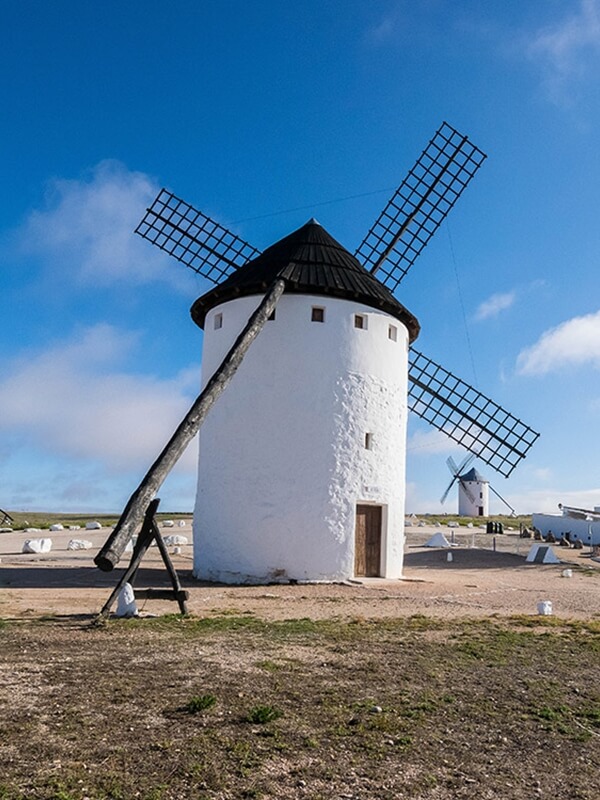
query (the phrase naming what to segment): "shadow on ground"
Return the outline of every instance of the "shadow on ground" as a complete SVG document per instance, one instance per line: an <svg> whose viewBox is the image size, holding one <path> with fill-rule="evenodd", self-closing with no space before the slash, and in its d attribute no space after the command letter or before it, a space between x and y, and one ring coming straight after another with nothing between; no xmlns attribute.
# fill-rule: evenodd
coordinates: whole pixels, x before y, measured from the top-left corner
<svg viewBox="0 0 600 800"><path fill-rule="evenodd" d="M449 570L475 569L480 570L488 568L493 569L528 566L525 561L525 554L519 555L510 553L479 549L463 549L459 548L443 549L431 548L431 549L405 553L404 560L405 569L432 568L438 569L442 567ZM452 561L448 562L448 554L452 555Z"/></svg>
<svg viewBox="0 0 600 800"><path fill-rule="evenodd" d="M22 589L65 588L105 588L110 591L118 582L124 571L118 568L110 572L103 572L93 566L79 567L45 566L17 566L0 568L0 588ZM171 587L168 575L164 568L147 568L141 567L134 582L137 587ZM185 587L211 586L193 578L191 570L178 570L180 582Z"/></svg>

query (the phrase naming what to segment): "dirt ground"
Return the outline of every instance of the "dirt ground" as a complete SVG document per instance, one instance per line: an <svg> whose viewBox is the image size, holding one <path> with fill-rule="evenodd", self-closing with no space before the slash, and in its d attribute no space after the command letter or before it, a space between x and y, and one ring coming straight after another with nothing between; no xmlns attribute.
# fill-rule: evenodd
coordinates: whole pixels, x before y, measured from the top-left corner
<svg viewBox="0 0 600 800"><path fill-rule="evenodd" d="M435 529L409 529L403 581L373 579L334 585L278 585L237 587L197 583L191 576L191 544L173 559L190 593L190 617L177 617L174 603L152 600L141 603L142 620L94 620L118 579L118 571L102 574L92 563L109 530L52 532L53 548L46 556L21 554L24 539L49 535L18 532L0 535L0 800L304 800L538 800L596 800L600 795L600 697L597 686L600 645L600 565L584 551L555 549L565 564L542 566L524 563L530 544L511 532L495 538L477 530L454 530L455 547L447 551L422 547ZM165 572L155 548L151 548L136 585L156 587L165 584ZM70 537L90 539L95 547L86 551L67 551ZM537 616L537 603L550 599L556 615ZM168 531L191 537L189 525Z"/></svg>
<svg viewBox="0 0 600 800"><path fill-rule="evenodd" d="M269 621L308 617L312 619L392 618L422 614L438 618L525 615L536 614L539 601L551 601L554 614L562 618L587 619L600 615L600 564L592 559L588 550L570 550L555 546L554 551L564 563L559 565L537 565L524 563L532 541L519 539L517 531L494 536L475 528L408 527L403 580L366 579L342 584L242 586L229 586L200 583L192 578L191 520L183 527L162 530L164 534L174 533L186 536L191 544L183 545L181 554L171 556L185 588L190 592L189 611L196 616L227 613L251 613ZM0 534L0 618L29 618L47 615L94 615L99 612L118 579L120 570L102 574L93 563L93 558L110 533L109 529L33 533L20 531ZM141 588L166 586L166 574L156 547L149 549L135 585ZM53 548L49 554L21 554L25 538L52 537ZM160 614L178 611L174 603L152 599L139 601L141 614ZM439 529L450 539L453 535L455 546L448 550L421 546ZM87 539L93 543L91 550L69 551L66 545L71 538ZM563 577L564 568L572 568L572 578Z"/></svg>

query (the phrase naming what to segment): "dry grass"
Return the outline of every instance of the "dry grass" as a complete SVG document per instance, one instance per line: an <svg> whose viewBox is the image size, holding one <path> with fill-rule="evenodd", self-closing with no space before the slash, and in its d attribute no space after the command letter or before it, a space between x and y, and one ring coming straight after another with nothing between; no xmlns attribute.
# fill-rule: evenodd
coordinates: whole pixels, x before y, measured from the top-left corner
<svg viewBox="0 0 600 800"><path fill-rule="evenodd" d="M115 525L119 518L120 514L75 514L71 513L64 514L58 513L29 511L21 512L9 511L13 521L10 525L15 531L29 527L43 529L49 529L51 525L58 523L66 525L78 525L85 527L86 522L93 520L99 521L103 527L110 527ZM161 512L155 516L159 522L165 519L191 519L191 513L178 513Z"/></svg>
<svg viewBox="0 0 600 800"><path fill-rule="evenodd" d="M597 764L600 757L600 715L597 670L600 653L600 623L526 617L501 620L449 621L418 616L375 621L295 620L268 623L249 614L195 619L169 617L140 621L115 621L99 627L71 619L5 623L0 630L0 798L44 800L159 800L191 798L414 798L441 800L453 798L595 800L598 796Z"/></svg>

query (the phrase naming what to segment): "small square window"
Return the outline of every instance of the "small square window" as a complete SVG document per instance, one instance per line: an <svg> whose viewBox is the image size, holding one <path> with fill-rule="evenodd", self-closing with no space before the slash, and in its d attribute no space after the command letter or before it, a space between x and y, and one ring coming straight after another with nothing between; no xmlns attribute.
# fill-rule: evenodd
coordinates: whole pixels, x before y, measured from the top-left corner
<svg viewBox="0 0 600 800"><path fill-rule="evenodd" d="M354 327L360 329L367 329L367 319L365 315L355 314L354 317Z"/></svg>
<svg viewBox="0 0 600 800"><path fill-rule="evenodd" d="M388 330L388 338L396 343L397 339L397 327L393 325L389 325Z"/></svg>
<svg viewBox="0 0 600 800"><path fill-rule="evenodd" d="M316 322L324 322L324 315L325 309L322 307L312 307L311 317L311 321Z"/></svg>
<svg viewBox="0 0 600 800"><path fill-rule="evenodd" d="M364 442L365 449L372 450L373 446L373 434L369 432L368 432L366 433L365 434L365 444Z"/></svg>
<svg viewBox="0 0 600 800"><path fill-rule="evenodd" d="M214 317L214 328L215 330L220 329L222 328L223 322L223 317L222 313L217 313Z"/></svg>

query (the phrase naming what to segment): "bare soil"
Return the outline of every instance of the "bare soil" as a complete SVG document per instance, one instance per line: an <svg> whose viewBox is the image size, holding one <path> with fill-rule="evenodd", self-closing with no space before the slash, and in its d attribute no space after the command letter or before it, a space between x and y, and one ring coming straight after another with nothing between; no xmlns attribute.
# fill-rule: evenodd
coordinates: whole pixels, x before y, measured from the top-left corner
<svg viewBox="0 0 600 800"><path fill-rule="evenodd" d="M409 530L404 581L366 580L359 584L234 587L196 584L190 576L190 548L174 559L190 592L191 617L161 616L174 610L172 602L146 601L142 619L93 624L118 575L100 573L91 562L108 531L47 532L55 542L51 553L43 556L21 555L21 542L34 534L0 534L0 800L175 800L191 798L392 798L512 800L597 800L600 796L600 690L600 565L582 551L554 549L566 562L557 566L527 565L523 558L531 544L511 534L494 539L477 531L456 531L451 563L445 551L421 547L432 530ZM157 553L152 549L137 585L157 586L166 584ZM66 551L67 540L74 536L95 541L92 551ZM555 616L539 617L536 610L540 600L552 600ZM574 577L561 576L567 566Z"/></svg>
<svg viewBox="0 0 600 800"><path fill-rule="evenodd" d="M168 618L111 622L99 629L77 620L11 622L1 629L0 686L0 796L4 799L74 800L216 798L422 798L427 800L533 798L596 800L600 794L600 698L597 681L600 646L599 625L583 623L548 625L547 618L466 622L415 617L398 620L264 622L251 615L197 619Z"/></svg>

